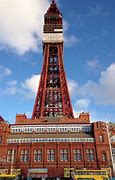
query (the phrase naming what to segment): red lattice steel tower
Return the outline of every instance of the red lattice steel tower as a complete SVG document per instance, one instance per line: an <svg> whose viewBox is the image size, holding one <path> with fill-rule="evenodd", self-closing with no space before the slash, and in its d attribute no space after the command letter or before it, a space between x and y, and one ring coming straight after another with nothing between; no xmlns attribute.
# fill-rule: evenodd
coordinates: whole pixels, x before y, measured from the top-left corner
<svg viewBox="0 0 115 180"><path fill-rule="evenodd" d="M32 119L46 117L61 117L74 118L73 114L72 107L68 90L66 77L64 69L63 58L63 30L62 19L62 15L56 5L55 1L53 0L47 12L44 17L43 48L43 52L44 60L42 69L40 82L36 98L33 112L32 117Z"/></svg>

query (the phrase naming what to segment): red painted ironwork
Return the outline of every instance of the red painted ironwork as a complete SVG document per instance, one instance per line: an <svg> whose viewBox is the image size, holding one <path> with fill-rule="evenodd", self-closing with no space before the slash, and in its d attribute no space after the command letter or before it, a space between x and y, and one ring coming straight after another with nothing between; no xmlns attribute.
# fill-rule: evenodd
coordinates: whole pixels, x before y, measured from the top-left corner
<svg viewBox="0 0 115 180"><path fill-rule="evenodd" d="M43 42L43 48L44 60L42 69L40 82L36 98L33 112L32 117L32 119L44 117L64 117L73 118L73 112L69 94L67 84L63 61L63 41L61 42L53 42L49 40L49 42ZM44 18L44 31L45 35L49 34L53 34L54 36L58 34L62 34L63 29L62 20L62 16L59 10L56 5L55 1L53 0Z"/></svg>

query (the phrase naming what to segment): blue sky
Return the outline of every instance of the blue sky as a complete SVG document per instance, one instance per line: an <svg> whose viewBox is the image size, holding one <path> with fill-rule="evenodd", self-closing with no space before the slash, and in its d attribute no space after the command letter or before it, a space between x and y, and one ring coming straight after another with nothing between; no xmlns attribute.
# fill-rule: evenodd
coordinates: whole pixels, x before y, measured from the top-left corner
<svg viewBox="0 0 115 180"><path fill-rule="evenodd" d="M60 9L63 14L64 22L64 37L65 41L64 56L64 62L73 109L76 117L81 112L90 112L92 121L99 120L115 122L115 47L115 4L114 0L72 0L58 0L57 2ZM32 113L37 88L40 76L41 68L43 60L42 57L42 35L43 15L48 7L50 1L46 0L25 0L9 0L1 0L0 3L0 74L0 114L5 119L12 123L15 122L15 117L16 113L26 113L30 117Z"/></svg>

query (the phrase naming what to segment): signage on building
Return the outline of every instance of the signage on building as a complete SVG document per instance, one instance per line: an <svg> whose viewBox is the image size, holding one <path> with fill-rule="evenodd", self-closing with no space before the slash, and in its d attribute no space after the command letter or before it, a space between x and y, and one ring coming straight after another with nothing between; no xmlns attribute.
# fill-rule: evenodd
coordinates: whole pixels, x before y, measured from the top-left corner
<svg viewBox="0 0 115 180"><path fill-rule="evenodd" d="M49 176L46 174L30 174L30 177L33 178L47 178Z"/></svg>
<svg viewBox="0 0 115 180"><path fill-rule="evenodd" d="M28 169L29 176L32 178L47 178L48 174L47 176L48 170L47 168L31 168L33 169Z"/></svg>
<svg viewBox="0 0 115 180"><path fill-rule="evenodd" d="M73 169L75 168L64 168L64 178L70 178L71 171L75 170Z"/></svg>
<svg viewBox="0 0 115 180"><path fill-rule="evenodd" d="M107 173L108 171L108 173L110 176L111 178L112 174L111 168L101 168L101 170L105 170Z"/></svg>
<svg viewBox="0 0 115 180"><path fill-rule="evenodd" d="M19 175L21 174L21 169L13 169L12 172L12 174Z"/></svg>
<svg viewBox="0 0 115 180"><path fill-rule="evenodd" d="M0 169L0 174L8 174L8 169Z"/></svg>
<svg viewBox="0 0 115 180"><path fill-rule="evenodd" d="M28 172L31 173L48 173L48 169L46 168L31 168L33 169L28 169Z"/></svg>

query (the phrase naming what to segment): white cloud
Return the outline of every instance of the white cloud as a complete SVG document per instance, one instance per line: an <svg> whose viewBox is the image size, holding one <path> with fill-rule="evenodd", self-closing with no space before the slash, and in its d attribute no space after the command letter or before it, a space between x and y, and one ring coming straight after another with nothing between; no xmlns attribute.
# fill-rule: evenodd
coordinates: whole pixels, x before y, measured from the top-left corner
<svg viewBox="0 0 115 180"><path fill-rule="evenodd" d="M12 95L16 95L18 91L17 87L15 86L9 86L5 88L2 92L2 94Z"/></svg>
<svg viewBox="0 0 115 180"><path fill-rule="evenodd" d="M101 65L100 64L98 60L97 59L93 59L91 60L87 60L86 67L88 71L90 71L95 72L99 70Z"/></svg>
<svg viewBox="0 0 115 180"><path fill-rule="evenodd" d="M73 80L69 80L68 78L67 82L70 95L71 96L75 96L77 92L78 86L77 82Z"/></svg>
<svg viewBox="0 0 115 180"><path fill-rule="evenodd" d="M89 107L91 102L90 99L79 99L77 100L76 100L74 104L72 105L74 105L73 108L74 117L77 118L79 117L80 113L85 112L89 112ZM75 97L76 99L76 96Z"/></svg>
<svg viewBox="0 0 115 180"><path fill-rule="evenodd" d="M65 45L66 47L70 47L74 45L75 44L80 42L80 39L77 37L73 35L67 36L69 35L65 35L64 39Z"/></svg>
<svg viewBox="0 0 115 180"><path fill-rule="evenodd" d="M33 76L27 79L23 82L19 83L16 82L18 81L13 80L15 81L11 81L6 83L6 87L2 90L1 88L0 94L5 95L3 94L12 95L19 95L21 97L29 99L34 99L37 92L38 87L40 79L40 75L31 75Z"/></svg>
<svg viewBox="0 0 115 180"><path fill-rule="evenodd" d="M78 118L81 112L80 112L73 110L74 118Z"/></svg>
<svg viewBox="0 0 115 180"><path fill-rule="evenodd" d="M101 8L99 4L98 4L94 7L89 7L91 15L99 15L100 14L102 9Z"/></svg>
<svg viewBox="0 0 115 180"><path fill-rule="evenodd" d="M15 86L17 83L17 81L15 80L11 81L10 81L6 83L7 85L11 86Z"/></svg>
<svg viewBox="0 0 115 180"><path fill-rule="evenodd" d="M32 77L28 79L27 78L23 84L22 82L22 87L26 89L27 90L29 90L32 94L36 94L37 92L38 87L40 79L40 74L38 75L32 75Z"/></svg>
<svg viewBox="0 0 115 180"><path fill-rule="evenodd" d="M83 110L81 111L87 110L89 106L91 101L88 99L80 99L76 101L75 105L78 110Z"/></svg>
<svg viewBox="0 0 115 180"><path fill-rule="evenodd" d="M94 100L97 104L110 105L115 105L115 64L111 64L105 71L102 71L99 79L98 82L90 81L87 82L87 83L80 87L78 91L80 96L82 95L83 96L87 96L93 98Z"/></svg>
<svg viewBox="0 0 115 180"><path fill-rule="evenodd" d="M1 89L1 94L15 95L16 95L16 94L18 91L17 85L17 81L13 80L14 81L10 81L6 83L6 89L5 87L2 91Z"/></svg>
<svg viewBox="0 0 115 180"><path fill-rule="evenodd" d="M98 97L97 101L101 103L108 104L114 104L115 106L115 64L111 64L106 70L101 73L101 78L100 76L99 82L96 89L98 90L96 94L98 95Z"/></svg>
<svg viewBox="0 0 115 180"><path fill-rule="evenodd" d="M8 76L12 74L12 71L8 68L1 65L0 66L0 79L5 78L3 77Z"/></svg>
<svg viewBox="0 0 115 180"><path fill-rule="evenodd" d="M26 112L26 116L29 118L31 118L32 113L30 112Z"/></svg>
<svg viewBox="0 0 115 180"><path fill-rule="evenodd" d="M70 25L64 18L63 23L63 27L65 33L69 28Z"/></svg>
<svg viewBox="0 0 115 180"><path fill-rule="evenodd" d="M94 5L96 6L89 7L90 12L89 16L96 16L100 15L100 14L104 16L107 16L111 13L108 11L103 10L101 6L98 4Z"/></svg>
<svg viewBox="0 0 115 180"><path fill-rule="evenodd" d="M65 46L69 48L70 47L74 45L75 44L80 42L80 39L72 34L73 35L68 35L67 32L69 28L70 25L69 22L68 22L65 20L63 20L64 36L64 38Z"/></svg>
<svg viewBox="0 0 115 180"><path fill-rule="evenodd" d="M41 43L42 32L43 18L44 12L46 12L47 7L48 9L49 1L47 0L42 1L40 0L9 0L0 0L0 47L7 47L11 48L15 50L19 53L24 53L29 50L34 50L38 49L38 44Z"/></svg>
<svg viewBox="0 0 115 180"><path fill-rule="evenodd" d="M68 80L68 85L70 93L70 94L75 101L79 96L82 99L87 99L91 101L92 99L96 104L109 105L115 105L115 63L113 64L111 64L108 68L107 66L106 70L101 72L99 80L97 82L89 80L84 84L81 86L79 86L79 85L76 81L72 80ZM77 103L80 105L78 99ZM84 101L80 101L81 104Z"/></svg>

